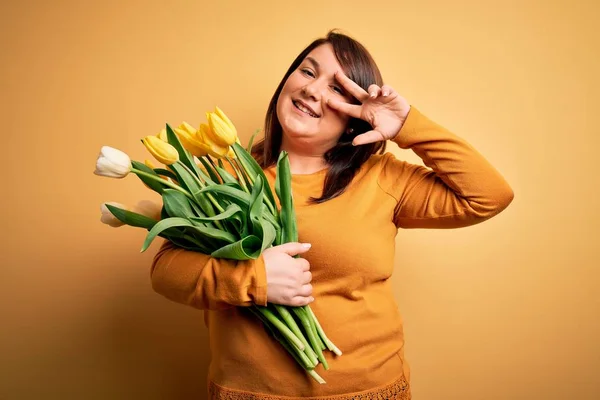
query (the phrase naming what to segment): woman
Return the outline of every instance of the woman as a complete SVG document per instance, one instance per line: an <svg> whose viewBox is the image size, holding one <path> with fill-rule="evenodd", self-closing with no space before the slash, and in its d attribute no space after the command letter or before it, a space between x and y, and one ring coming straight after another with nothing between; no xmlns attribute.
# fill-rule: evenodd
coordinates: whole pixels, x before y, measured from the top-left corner
<svg viewBox="0 0 600 400"><path fill-rule="evenodd" d="M403 332L401 318L394 300L390 279L393 269L395 238L398 228L458 228L482 222L506 208L513 198L512 190L495 169L465 141L428 119L389 86L384 85L378 68L365 48L348 36L332 32L312 43L294 61L275 92L267 111L264 140L252 149L272 185L275 177L274 165L281 150L288 151L292 174L292 184L300 241L270 248L256 261L233 262L179 249L166 242L155 257L152 270L153 289L172 300L206 310L205 318L209 331L212 360L209 373L210 399L285 399L305 397L335 399L410 399L409 369L403 355ZM259 321L243 308L253 303L264 305L268 302L297 306L310 304L328 335L344 353L341 357L331 356L330 370L321 373L328 383L321 386L306 375L281 346L269 338ZM412 149L429 168L406 163L383 151L387 140L391 140L404 149Z"/></svg>

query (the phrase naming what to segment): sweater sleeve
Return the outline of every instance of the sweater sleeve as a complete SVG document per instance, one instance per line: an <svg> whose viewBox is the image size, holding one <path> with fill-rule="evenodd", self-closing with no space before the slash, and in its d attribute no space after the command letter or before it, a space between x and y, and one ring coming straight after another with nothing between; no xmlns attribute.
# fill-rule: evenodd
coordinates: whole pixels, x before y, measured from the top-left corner
<svg viewBox="0 0 600 400"><path fill-rule="evenodd" d="M151 278L153 289L160 294L174 301L192 306L196 308L213 310L229 308L235 306L248 306L255 304L266 306L267 300L267 287L265 266L262 255L255 260L239 261L214 258L208 255L183 249L176 246L166 239L152 261Z"/></svg>
<svg viewBox="0 0 600 400"><path fill-rule="evenodd" d="M512 201L514 194L507 182L490 163L469 144L443 127L430 120L412 106L409 114L401 130L393 140L401 149L412 149L423 161L428 168L398 160L390 153L385 154L379 183L383 190L396 199L397 205L394 211L394 222L398 228L457 228L476 224L490 218L504 210Z"/></svg>

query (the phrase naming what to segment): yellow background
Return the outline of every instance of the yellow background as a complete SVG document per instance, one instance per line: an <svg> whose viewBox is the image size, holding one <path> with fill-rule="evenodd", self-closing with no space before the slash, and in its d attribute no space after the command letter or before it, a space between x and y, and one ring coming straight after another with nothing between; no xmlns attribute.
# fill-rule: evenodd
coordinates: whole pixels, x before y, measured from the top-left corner
<svg viewBox="0 0 600 400"><path fill-rule="evenodd" d="M2 144L2 242L0 280L0 399L203 399L208 350L202 312L167 301L151 290L148 268L158 243L142 255L139 251L145 232L127 227L116 230L99 223L99 203L112 200L131 205L141 198L157 199L132 176L120 181L93 176L95 159L102 144L119 148L141 161L148 156L138 139L157 132L165 122L200 124L206 111L218 104L238 126L244 141L262 122L269 99L291 61L311 40L339 27L365 44L381 67L384 79L424 113L470 141L504 174L517 195L508 210L483 225L451 231L400 231L398 239L395 291L406 325L406 353L412 367L413 394L419 400L456 399L600 399L600 319L598 227L600 221L599 180L597 171L600 50L598 1L420 1L274 1L230 2L170 1L4 1L0 8L0 116ZM393 147L392 151L408 161L419 162L414 154Z"/></svg>

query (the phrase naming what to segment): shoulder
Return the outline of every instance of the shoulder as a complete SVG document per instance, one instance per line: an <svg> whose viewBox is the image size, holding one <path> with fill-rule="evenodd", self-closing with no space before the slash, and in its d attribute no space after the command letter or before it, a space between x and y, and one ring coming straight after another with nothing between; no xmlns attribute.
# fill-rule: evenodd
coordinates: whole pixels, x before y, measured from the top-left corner
<svg viewBox="0 0 600 400"><path fill-rule="evenodd" d="M381 154L376 154L370 157L361 168L361 173L372 175L374 174L380 177L392 173L398 172L410 165L405 161L400 160L393 154L389 152Z"/></svg>

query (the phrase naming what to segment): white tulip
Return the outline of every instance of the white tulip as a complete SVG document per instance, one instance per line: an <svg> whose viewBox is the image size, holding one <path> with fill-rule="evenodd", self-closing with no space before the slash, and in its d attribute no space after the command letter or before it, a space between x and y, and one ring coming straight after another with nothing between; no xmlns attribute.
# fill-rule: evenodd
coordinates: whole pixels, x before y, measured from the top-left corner
<svg viewBox="0 0 600 400"><path fill-rule="evenodd" d="M132 211L158 221L161 219L161 214L162 206L152 201L148 200L140 200L137 204L132 210Z"/></svg>
<svg viewBox="0 0 600 400"><path fill-rule="evenodd" d="M116 178L123 178L129 174L131 167L131 160L127 154L117 149L107 146L103 146L97 160L94 174L107 177Z"/></svg>
<svg viewBox="0 0 600 400"><path fill-rule="evenodd" d="M119 203L115 202L106 202L101 205L101 222L112 227L119 227L124 225L124 223L115 217L109 210L106 206L106 204L127 210L127 207Z"/></svg>

